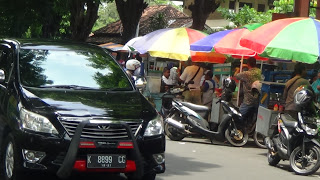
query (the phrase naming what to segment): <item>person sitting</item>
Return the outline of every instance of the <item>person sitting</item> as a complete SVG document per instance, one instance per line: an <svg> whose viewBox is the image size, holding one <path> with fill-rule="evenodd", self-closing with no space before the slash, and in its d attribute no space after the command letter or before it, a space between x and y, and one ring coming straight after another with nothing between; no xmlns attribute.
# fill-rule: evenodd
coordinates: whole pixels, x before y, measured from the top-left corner
<svg viewBox="0 0 320 180"><path fill-rule="evenodd" d="M302 85L310 86L310 84L308 80L304 78L308 75L307 74L305 64L301 63L297 63L296 65L295 63L293 77L289 80L286 82L285 87L283 94L283 97L285 101L285 113L286 113L292 116L294 119L298 119L298 114L299 108L295 105L294 100L294 93L297 88Z"/></svg>
<svg viewBox="0 0 320 180"><path fill-rule="evenodd" d="M172 83L172 85L178 85L179 75L179 69L173 64L175 63L169 63L168 66L169 71L170 69L170 74L169 79L171 79Z"/></svg>
<svg viewBox="0 0 320 180"><path fill-rule="evenodd" d="M253 114L257 114L259 105L259 98L253 94L251 93L252 85L255 81L259 81L262 79L261 75L261 71L260 69L256 67L256 59L253 57L251 57L247 59L247 64L248 70L246 71L241 72L235 75L235 77L239 80L241 80L243 84L242 88L243 88L242 94L244 98L242 103L241 104L239 109L242 115L244 121L250 125L251 124L256 123L251 121L254 120L250 118L253 112Z"/></svg>
<svg viewBox="0 0 320 180"><path fill-rule="evenodd" d="M170 77L170 71L168 67L165 67L163 70L163 74L161 78L161 81L160 92L165 92L169 90L171 86L172 88L173 86L173 84L172 79L168 78Z"/></svg>
<svg viewBox="0 0 320 180"><path fill-rule="evenodd" d="M215 87L215 83L213 79L213 75L212 71L209 70L205 75L205 79L203 85L201 86L202 96L202 101L203 105L207 106L210 110L212 106L212 102L214 95Z"/></svg>
<svg viewBox="0 0 320 180"><path fill-rule="evenodd" d="M134 59L129 59L126 63L126 72L131 80L134 82L134 76L135 76L139 75L140 71L141 64L138 60Z"/></svg>

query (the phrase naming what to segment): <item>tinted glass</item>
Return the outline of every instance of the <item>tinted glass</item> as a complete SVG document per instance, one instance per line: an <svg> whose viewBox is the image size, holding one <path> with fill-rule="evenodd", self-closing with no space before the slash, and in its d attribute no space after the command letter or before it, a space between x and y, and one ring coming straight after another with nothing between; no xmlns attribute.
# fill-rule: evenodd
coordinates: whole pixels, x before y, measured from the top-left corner
<svg viewBox="0 0 320 180"><path fill-rule="evenodd" d="M55 50L33 49L21 49L20 53L19 66L20 81L23 85L31 87L58 87L62 88L70 85L75 86L81 86L85 88L100 89L115 89L132 90L132 86L122 70L118 65L108 54L103 51L92 51L94 52L75 50L76 51L66 50Z"/></svg>

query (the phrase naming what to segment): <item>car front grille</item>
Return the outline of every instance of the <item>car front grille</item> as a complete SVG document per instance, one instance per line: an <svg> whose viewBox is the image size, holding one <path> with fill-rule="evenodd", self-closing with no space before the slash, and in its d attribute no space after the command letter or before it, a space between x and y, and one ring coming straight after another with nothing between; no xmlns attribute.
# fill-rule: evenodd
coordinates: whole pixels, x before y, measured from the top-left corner
<svg viewBox="0 0 320 180"><path fill-rule="evenodd" d="M119 140L128 139L129 137L128 133L124 126L119 123L120 122L101 123L98 122L100 121L107 121L109 120L94 119L99 123L90 123L86 124L82 131L81 138L92 139L108 139ZM69 136L73 136L75 132L78 125L84 119L75 118L71 117L73 118L62 117L64 118L59 118L60 121L67 132ZM135 134L138 128L142 121L139 122L135 121L120 121L122 122L129 125L132 131L133 135Z"/></svg>

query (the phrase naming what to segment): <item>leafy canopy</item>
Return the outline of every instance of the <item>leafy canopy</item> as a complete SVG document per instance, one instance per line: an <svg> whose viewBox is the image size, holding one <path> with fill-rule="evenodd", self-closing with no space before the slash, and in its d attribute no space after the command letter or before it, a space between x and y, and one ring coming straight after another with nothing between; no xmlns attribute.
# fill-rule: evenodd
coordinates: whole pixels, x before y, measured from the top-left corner
<svg viewBox="0 0 320 180"><path fill-rule="evenodd" d="M244 7L237 13L230 11L229 10L229 9L219 7L217 10L217 11L221 13L222 17L223 17L228 20L229 20L234 23L236 27L242 26L246 24L253 23L266 23L271 21L272 15L271 11L265 12L258 12L253 8L248 7L250 6L244 5Z"/></svg>

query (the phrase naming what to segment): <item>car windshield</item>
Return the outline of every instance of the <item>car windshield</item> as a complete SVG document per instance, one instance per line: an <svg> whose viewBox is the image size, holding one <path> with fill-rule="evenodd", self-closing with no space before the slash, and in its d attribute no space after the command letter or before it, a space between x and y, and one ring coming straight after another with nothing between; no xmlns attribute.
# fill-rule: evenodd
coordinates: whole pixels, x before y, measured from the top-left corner
<svg viewBox="0 0 320 180"><path fill-rule="evenodd" d="M122 70L114 60L108 54L103 51L93 51L95 52L76 50L60 50L28 49L21 49L19 55L19 72L22 85L30 87L49 88L61 88L84 89L113 90L133 90L132 86Z"/></svg>

